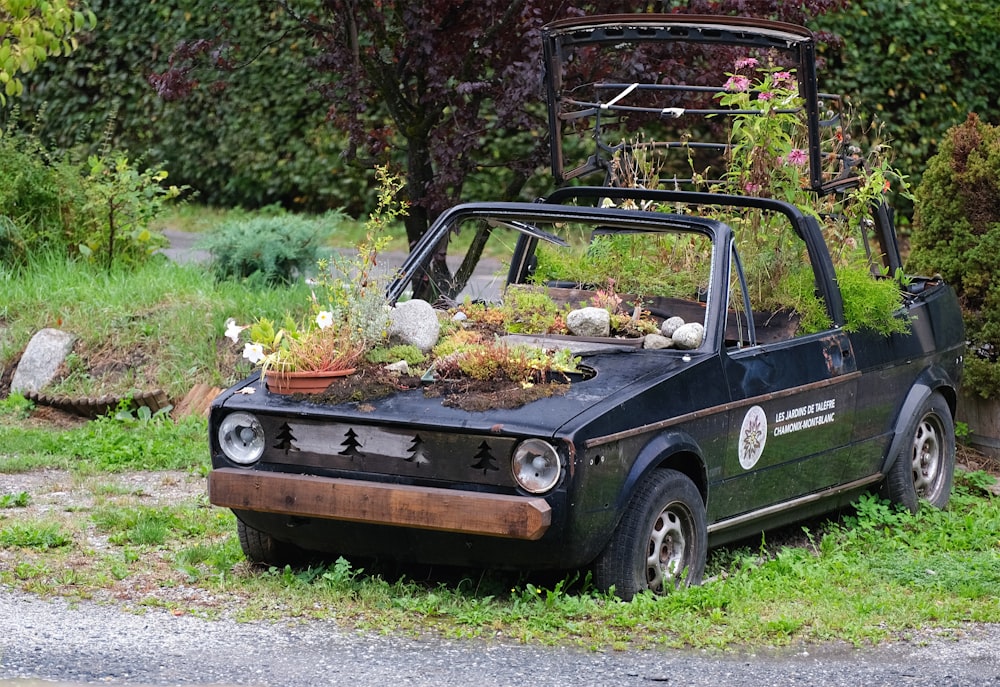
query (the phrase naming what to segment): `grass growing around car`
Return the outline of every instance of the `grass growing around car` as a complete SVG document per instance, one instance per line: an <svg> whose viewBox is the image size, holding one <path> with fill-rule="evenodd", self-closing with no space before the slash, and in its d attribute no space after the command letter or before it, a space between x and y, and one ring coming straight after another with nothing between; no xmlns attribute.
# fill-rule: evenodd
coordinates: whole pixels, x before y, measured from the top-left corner
<svg viewBox="0 0 1000 687"><path fill-rule="evenodd" d="M949 510L904 514L874 496L860 500L854 512L795 531L772 534L751 546L720 548L710 554L707 584L658 597L643 594L628 604L589 588L586 575L558 579L476 570L417 570L342 559L298 568L254 569L243 560L231 512L210 507L205 496L206 457L203 420L173 421L122 415L59 431L25 426L23 403L14 395L0 405L0 583L39 594L122 603L135 609L152 606L211 617L225 615L243 620L331 618L356 629L417 635L433 631L449 637L480 637L605 649L685 646L719 648L772 646L837 639L857 644L877 641L932 626L951 626L971 621L1000 622L1000 602L994 592L1000 584L1000 502L985 489L994 479L983 472L960 472Z"/></svg>
<svg viewBox="0 0 1000 687"><path fill-rule="evenodd" d="M524 577L494 572L401 569L343 560L296 569L261 570L245 564L231 512L207 505L205 482L208 467L205 421L125 413L60 429L33 418L31 404L15 394L0 400L0 584L40 594L121 603L133 608L161 605L179 613L234 616L241 619L334 618L348 627L413 634L436 632L451 637L501 637L507 640L621 649L639 646L752 647L839 638L854 643L874 641L922 627L976 621L1000 622L1000 605L994 592L1000 583L1000 502L982 489L989 478L980 473L962 474L948 511L900 514L876 499L863 500L853 515L764 539L747 547L717 549L709 557L709 583L660 598L642 595L629 604L591 590L585 576L563 579ZM132 272L105 272L74 263L42 258L16 272L0 273L0 323L5 347L19 352L37 329L56 325L81 337L61 389L91 395L128 391L136 379L150 380L178 399L195 382L224 385L238 374L238 351L222 336L226 317L279 316L292 303L307 303L305 287L267 288L252 284L216 283L199 268L158 261ZM125 370L116 376L97 374L93 363L104 360L110 370Z"/></svg>

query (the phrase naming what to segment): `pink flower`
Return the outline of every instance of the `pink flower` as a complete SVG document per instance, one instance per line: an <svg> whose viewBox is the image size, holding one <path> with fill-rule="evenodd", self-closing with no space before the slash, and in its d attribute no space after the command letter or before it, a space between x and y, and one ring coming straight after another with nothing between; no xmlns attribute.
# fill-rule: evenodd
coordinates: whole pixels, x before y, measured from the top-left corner
<svg viewBox="0 0 1000 687"><path fill-rule="evenodd" d="M749 79L743 76L735 75L728 79L724 87L726 91L735 92L744 92L748 90L750 83Z"/></svg>
<svg viewBox="0 0 1000 687"><path fill-rule="evenodd" d="M788 154L786 159L789 164L803 166L807 161L807 154L805 150L801 149L792 149Z"/></svg>
<svg viewBox="0 0 1000 687"><path fill-rule="evenodd" d="M773 81L776 86L788 86L792 85L793 79L792 74L787 71L773 73Z"/></svg>
<svg viewBox="0 0 1000 687"><path fill-rule="evenodd" d="M740 58L735 61L735 69L739 70L745 68L752 68L757 66L758 60L754 58L750 57L743 57L745 58Z"/></svg>
<svg viewBox="0 0 1000 687"><path fill-rule="evenodd" d="M758 100L765 101L771 101L774 97L774 93L769 91L763 91L758 94Z"/></svg>
<svg viewBox="0 0 1000 687"><path fill-rule="evenodd" d="M754 194L760 191L760 184L748 183L744 185L744 191L748 194Z"/></svg>

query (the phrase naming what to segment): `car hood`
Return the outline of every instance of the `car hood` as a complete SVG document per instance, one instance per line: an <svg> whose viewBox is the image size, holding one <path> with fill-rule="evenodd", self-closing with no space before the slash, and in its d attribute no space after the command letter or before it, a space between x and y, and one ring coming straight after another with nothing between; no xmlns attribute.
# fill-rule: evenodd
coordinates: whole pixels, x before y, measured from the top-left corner
<svg viewBox="0 0 1000 687"><path fill-rule="evenodd" d="M353 422L385 426L422 427L438 430L459 430L463 432L520 436L571 436L587 424L649 391L653 387L667 382L682 371L689 370L709 356L705 353L644 349L612 343L570 342L559 340L554 345L568 347L581 358L581 366L594 374L588 378L571 381L566 392L530 402L516 408L489 408L472 411L445 405L442 397L426 394L423 388L403 390L378 399L330 405L311 401L308 396L285 396L271 393L263 389L256 375L227 390L212 404L217 411L239 409L255 412L331 421L348 419Z"/></svg>

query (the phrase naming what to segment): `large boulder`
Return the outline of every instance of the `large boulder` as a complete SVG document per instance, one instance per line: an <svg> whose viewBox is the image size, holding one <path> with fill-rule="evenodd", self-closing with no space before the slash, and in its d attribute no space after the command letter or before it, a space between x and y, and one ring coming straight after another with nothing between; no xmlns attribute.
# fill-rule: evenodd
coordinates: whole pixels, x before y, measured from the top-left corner
<svg viewBox="0 0 1000 687"><path fill-rule="evenodd" d="M23 353L14 373L11 384L11 391L21 393L39 391L53 380L58 370L75 343L75 336L57 329L47 328L39 331L34 335Z"/></svg>
<svg viewBox="0 0 1000 687"><path fill-rule="evenodd" d="M567 313L566 326L572 335L584 337L610 337L610 314L605 308L587 307Z"/></svg>
<svg viewBox="0 0 1000 687"><path fill-rule="evenodd" d="M680 349L690 350L698 348L702 343L704 339L704 328L702 324L698 323L688 323L679 327L673 334L672 338L676 347Z"/></svg>
<svg viewBox="0 0 1000 687"><path fill-rule="evenodd" d="M437 342L440 334L440 323L436 312L430 304L423 300L413 299L413 300L398 302L392 309L390 315L389 338L391 343L415 346L424 353L429 352Z"/></svg>

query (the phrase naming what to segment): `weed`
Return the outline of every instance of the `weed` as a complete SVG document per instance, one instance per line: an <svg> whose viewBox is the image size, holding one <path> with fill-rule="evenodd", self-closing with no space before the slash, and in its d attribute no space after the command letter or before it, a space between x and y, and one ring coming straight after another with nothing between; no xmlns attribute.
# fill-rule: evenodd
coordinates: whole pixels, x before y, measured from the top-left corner
<svg viewBox="0 0 1000 687"><path fill-rule="evenodd" d="M12 523L0 529L0 548L23 548L44 550L69 546L72 541L72 537L64 531L60 523L43 521L26 523L18 522Z"/></svg>
<svg viewBox="0 0 1000 687"><path fill-rule="evenodd" d="M127 544L134 546L158 546L165 543L171 531L180 525L178 517L171 509L162 508L158 509L143 507L135 508L103 507L92 513L92 519L99 530L109 534L109 541L114 544L122 545Z"/></svg>
<svg viewBox="0 0 1000 687"><path fill-rule="evenodd" d="M6 398L0 399L0 418L8 418L14 420L22 420L28 417L31 411L35 407L33 403L25 398L19 393L15 392L8 395Z"/></svg>
<svg viewBox="0 0 1000 687"><path fill-rule="evenodd" d="M0 508L23 508L29 505L31 498L30 493L23 491L20 492L0 495Z"/></svg>

